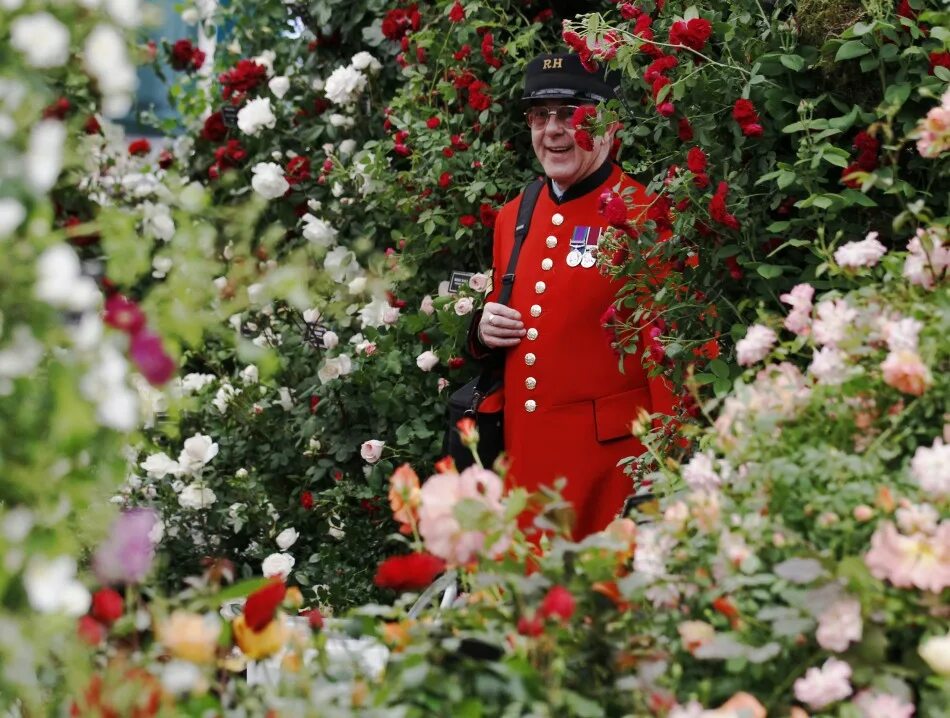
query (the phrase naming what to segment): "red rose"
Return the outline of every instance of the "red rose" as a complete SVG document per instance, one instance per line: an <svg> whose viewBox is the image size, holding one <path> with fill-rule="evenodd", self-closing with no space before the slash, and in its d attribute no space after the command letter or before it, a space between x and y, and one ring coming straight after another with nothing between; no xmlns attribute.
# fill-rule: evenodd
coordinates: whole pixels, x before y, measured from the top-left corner
<svg viewBox="0 0 950 718"><path fill-rule="evenodd" d="M460 134L452 134L450 140L451 144L454 149L461 151L467 150L470 144L466 143Z"/></svg>
<svg viewBox="0 0 950 718"><path fill-rule="evenodd" d="M946 51L940 52L933 52L929 54L929 74L934 76L936 67L942 67L950 70L950 52Z"/></svg>
<svg viewBox="0 0 950 718"><path fill-rule="evenodd" d="M308 490L304 490L300 496L300 504L303 509L308 511L312 509L314 505L314 497L312 492Z"/></svg>
<svg viewBox="0 0 950 718"><path fill-rule="evenodd" d="M482 39L481 46L481 53L483 58L488 65L494 68L500 68L502 64L502 61L494 55L494 39L492 33L485 33Z"/></svg>
<svg viewBox="0 0 950 718"><path fill-rule="evenodd" d="M741 127L741 129L744 135L750 137L759 137L763 135L764 129L762 125L758 123L749 123Z"/></svg>
<svg viewBox="0 0 950 718"><path fill-rule="evenodd" d="M483 226L487 228L493 228L495 224L497 213L488 203L482 203L479 208L479 218Z"/></svg>
<svg viewBox="0 0 950 718"><path fill-rule="evenodd" d="M96 620L107 626L112 624L122 616L124 609L124 604L122 596L116 591L110 588L102 588L95 592L92 597L92 601L90 613Z"/></svg>
<svg viewBox="0 0 950 718"><path fill-rule="evenodd" d="M628 2L623 2L620 7L620 12L622 17L627 20L635 19L644 12L638 7Z"/></svg>
<svg viewBox="0 0 950 718"><path fill-rule="evenodd" d="M488 109L491 105L491 97L483 91L483 88L488 88L488 84L476 79L468 87L468 104L473 110L480 111Z"/></svg>
<svg viewBox="0 0 950 718"><path fill-rule="evenodd" d="M444 189L449 187L451 183L452 177L450 173L446 171L441 174L438 181L439 186Z"/></svg>
<svg viewBox="0 0 950 718"><path fill-rule="evenodd" d="M744 273L735 256L726 258L725 263L729 271L731 278L737 281L743 279ZM734 221L736 219L730 215ZM738 223L736 223L736 228L738 228Z"/></svg>
<svg viewBox="0 0 950 718"><path fill-rule="evenodd" d="M671 117L675 112L675 107L672 103L668 101L664 101L657 106L657 111L661 116L666 117Z"/></svg>
<svg viewBox="0 0 950 718"><path fill-rule="evenodd" d="M373 583L380 588L389 588L398 591L406 591L422 589L430 585L437 576L445 570L445 563L442 559L427 553L414 553L406 555L389 557L379 565Z"/></svg>
<svg viewBox="0 0 950 718"><path fill-rule="evenodd" d="M148 154L151 150L151 144L147 139L143 138L132 141L129 145L128 150L129 154L133 156L143 156Z"/></svg>
<svg viewBox="0 0 950 718"><path fill-rule="evenodd" d="M317 631L323 629L324 621L321 612L317 609L308 609L301 612L299 615L307 618L311 630Z"/></svg>
<svg viewBox="0 0 950 718"><path fill-rule="evenodd" d="M233 68L219 76L219 81L222 85L222 94L225 99L230 99L233 95L246 93L258 87L266 78L267 72L265 67L251 60L242 59Z"/></svg>
<svg viewBox="0 0 950 718"><path fill-rule="evenodd" d="M457 61L462 61L466 59L471 53L471 46L467 44L463 44L460 49L453 54L453 58Z"/></svg>
<svg viewBox="0 0 950 718"><path fill-rule="evenodd" d="M740 225L736 217L727 211L725 201L728 190L728 184L724 181L720 182L714 195L709 204L708 210L713 220L734 230L738 230Z"/></svg>
<svg viewBox="0 0 950 718"><path fill-rule="evenodd" d="M273 579L264 586L249 595L246 601L243 614L247 625L253 632L261 632L273 619L277 609L283 601L286 594L286 587L282 579Z"/></svg>
<svg viewBox="0 0 950 718"><path fill-rule="evenodd" d="M67 238L70 243L76 246L87 246L100 241L100 237L98 233L94 233L85 235L81 235L71 229L85 223L79 217L72 215L65 219L63 226L67 231Z"/></svg>
<svg viewBox="0 0 950 718"><path fill-rule="evenodd" d="M467 214L460 217L459 222L462 226L469 228L473 227L476 223L477 220L475 216L470 214Z"/></svg>
<svg viewBox="0 0 950 718"><path fill-rule="evenodd" d="M321 400L319 396L313 394L310 398L310 410L311 414L315 414Z"/></svg>
<svg viewBox="0 0 950 718"><path fill-rule="evenodd" d="M77 634L82 641L91 646L97 646L102 643L105 637L105 628L90 615L84 615L79 618L77 622Z"/></svg>
<svg viewBox="0 0 950 718"><path fill-rule="evenodd" d="M677 130L679 139L683 142L687 142L692 140L694 136L693 130L687 118L685 117L679 118Z"/></svg>
<svg viewBox="0 0 950 718"><path fill-rule="evenodd" d="M440 117L436 116L431 116L426 122L427 127L431 130L438 128L441 123Z"/></svg>
<svg viewBox="0 0 950 718"><path fill-rule="evenodd" d="M597 111L595 107L590 105L583 105L576 108L571 118L570 123L572 127L577 129L590 126L597 116Z"/></svg>
<svg viewBox="0 0 950 718"><path fill-rule="evenodd" d="M444 157L449 158L453 157L455 153L453 149L449 147L445 147L444 149L443 147L442 153Z"/></svg>
<svg viewBox="0 0 950 718"><path fill-rule="evenodd" d="M167 169L173 165L174 161L174 156L168 149L163 149L160 153L158 159L158 163L159 167L163 169Z"/></svg>
<svg viewBox="0 0 950 718"><path fill-rule="evenodd" d="M916 20L917 14L911 7L908 0L900 0L897 7L897 11L898 16L906 18L910 20Z"/></svg>
<svg viewBox="0 0 950 718"><path fill-rule="evenodd" d="M670 44L688 47L698 52L702 50L711 34L712 26L709 20L702 18L693 18L688 21L680 21L674 22L670 29L669 40Z"/></svg>
<svg viewBox="0 0 950 718"><path fill-rule="evenodd" d="M705 173L707 166L707 156L700 147L692 147L687 154L687 165L690 171L695 174L700 174Z"/></svg>
<svg viewBox="0 0 950 718"><path fill-rule="evenodd" d="M285 177L288 183L292 186L296 186L311 179L311 164L310 159L302 155L298 155L290 160L287 165L285 173Z"/></svg>
<svg viewBox="0 0 950 718"><path fill-rule="evenodd" d="M217 111L208 116L205 120L201 133L202 139L212 142L219 142L225 138L228 132L228 129L224 122L223 116L221 112Z"/></svg>
<svg viewBox="0 0 950 718"><path fill-rule="evenodd" d="M752 102L747 99L741 98L735 101L732 113L732 117L739 125L744 135L752 137L757 137L763 135L763 128L760 122L759 116Z"/></svg>
<svg viewBox="0 0 950 718"><path fill-rule="evenodd" d="M169 60L173 69L177 71L191 71L200 69L204 62L206 57L205 53L193 45L191 41L187 39L180 39L174 43L171 49Z"/></svg>
<svg viewBox="0 0 950 718"><path fill-rule="evenodd" d="M65 120L72 107L70 102L67 98L61 97L44 109L42 115L44 119L52 119Z"/></svg>
<svg viewBox="0 0 950 718"><path fill-rule="evenodd" d="M582 149L589 152L594 150L593 138L588 130L580 129L575 131L574 138L575 143Z"/></svg>
<svg viewBox="0 0 950 718"><path fill-rule="evenodd" d="M119 293L114 293L105 300L103 320L106 324L129 334L134 334L140 331L145 325L145 317L138 304Z"/></svg>
<svg viewBox="0 0 950 718"><path fill-rule="evenodd" d="M542 635L544 630L543 621L537 616L528 617L522 616L518 618L517 626L517 630L519 634L529 637L536 637Z"/></svg>
<svg viewBox="0 0 950 718"><path fill-rule="evenodd" d="M568 46L576 52L580 52L582 49L586 49L586 42L578 33L566 29L562 31L562 39Z"/></svg>
<svg viewBox="0 0 950 718"><path fill-rule="evenodd" d="M397 154L401 156L408 156L413 152L407 145L400 143L395 143L393 147L393 151Z"/></svg>
<svg viewBox="0 0 950 718"><path fill-rule="evenodd" d="M543 599L539 609L539 614L546 618L557 618L564 622L569 621L575 610L576 605L575 600L571 593L565 587L557 585L551 588Z"/></svg>
<svg viewBox="0 0 950 718"><path fill-rule="evenodd" d="M660 55L648 65L644 73L643 77L645 81L652 84L661 76L666 72L678 65L678 59L672 55Z"/></svg>
<svg viewBox="0 0 950 718"><path fill-rule="evenodd" d="M609 192L604 192L600 198L600 212L611 226L621 226L627 222L628 208L622 196Z"/></svg>
<svg viewBox="0 0 950 718"><path fill-rule="evenodd" d="M100 124L96 116L92 114L86 121L84 125L84 130L86 134L92 135L101 133L102 129Z"/></svg>
<svg viewBox="0 0 950 718"><path fill-rule="evenodd" d="M465 11L459 0L455 0L455 1L449 12L449 20L453 23L458 23L465 19Z"/></svg>
<svg viewBox="0 0 950 718"><path fill-rule="evenodd" d="M129 353L142 375L153 385L161 385L168 381L174 374L177 368L176 363L165 351L160 338L155 334L146 329L142 329L132 336Z"/></svg>

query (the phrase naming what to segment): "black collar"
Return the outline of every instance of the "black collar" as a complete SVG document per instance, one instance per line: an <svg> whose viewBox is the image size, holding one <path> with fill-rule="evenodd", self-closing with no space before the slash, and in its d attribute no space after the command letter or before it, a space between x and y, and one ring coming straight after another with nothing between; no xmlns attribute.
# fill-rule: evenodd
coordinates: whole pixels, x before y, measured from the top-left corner
<svg viewBox="0 0 950 718"><path fill-rule="evenodd" d="M559 199L553 189L552 180L548 177L547 184L549 197L555 204L560 205L572 200L576 199L590 192L598 187L606 181L612 173L614 164L609 157L598 169L579 182L567 188L567 189Z"/></svg>

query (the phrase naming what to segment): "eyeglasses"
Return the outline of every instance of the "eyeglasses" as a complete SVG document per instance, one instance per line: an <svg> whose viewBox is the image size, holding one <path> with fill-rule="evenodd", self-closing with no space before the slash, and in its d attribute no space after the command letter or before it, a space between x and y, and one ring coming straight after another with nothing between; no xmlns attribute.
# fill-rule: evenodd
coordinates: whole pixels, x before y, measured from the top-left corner
<svg viewBox="0 0 950 718"><path fill-rule="evenodd" d="M534 129L542 129L546 126L550 117L554 116L558 123L565 124L569 123L578 107L577 105L559 105L557 106L537 106L529 108L524 114L528 126Z"/></svg>

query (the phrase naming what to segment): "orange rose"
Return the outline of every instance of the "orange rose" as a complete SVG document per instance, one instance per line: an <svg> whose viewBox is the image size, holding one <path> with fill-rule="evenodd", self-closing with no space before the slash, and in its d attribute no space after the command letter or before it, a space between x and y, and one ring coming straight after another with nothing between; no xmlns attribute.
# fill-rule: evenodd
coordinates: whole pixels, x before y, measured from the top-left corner
<svg viewBox="0 0 950 718"><path fill-rule="evenodd" d="M234 619L232 627L235 642L244 654L250 659L259 660L275 653L283 647L288 637L289 633L282 614L278 613L262 630L255 632L247 624L243 614Z"/></svg>
<svg viewBox="0 0 950 718"><path fill-rule="evenodd" d="M390 487L388 496L394 519L403 524L400 530L404 533L412 533L412 527L417 520L417 511L421 502L420 481L418 476L409 464L403 464L390 476Z"/></svg>

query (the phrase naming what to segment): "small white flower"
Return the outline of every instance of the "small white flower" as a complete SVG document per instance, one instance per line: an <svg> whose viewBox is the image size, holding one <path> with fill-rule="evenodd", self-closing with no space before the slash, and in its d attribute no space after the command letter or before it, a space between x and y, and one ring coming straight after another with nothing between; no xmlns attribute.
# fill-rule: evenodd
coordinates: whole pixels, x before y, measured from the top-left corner
<svg viewBox="0 0 950 718"><path fill-rule="evenodd" d="M129 58L125 37L114 27L110 25L100 24L88 35L84 46L83 57L86 68L95 80L99 90L103 95L102 113L109 117L120 117L128 113L132 104L132 96L138 85L136 70Z"/></svg>
<svg viewBox="0 0 950 718"><path fill-rule="evenodd" d="M182 696L192 692L204 680L201 668L192 662L184 660L170 660L161 667L160 676L162 688L169 694L176 696Z"/></svg>
<svg viewBox="0 0 950 718"><path fill-rule="evenodd" d="M259 371L256 365L251 364L245 367L240 373L240 377L243 383L248 384L256 384L259 380Z"/></svg>
<svg viewBox="0 0 950 718"><path fill-rule="evenodd" d="M278 395L279 397L278 402L282 409L288 412L292 410L294 405L291 391L286 385L278 388Z"/></svg>
<svg viewBox="0 0 950 718"><path fill-rule="evenodd" d="M359 312L361 323L361 328L374 327L379 327L383 325L384 321L384 313L390 306L388 302L384 299L377 297L371 301L360 309Z"/></svg>
<svg viewBox="0 0 950 718"><path fill-rule="evenodd" d="M845 362L845 356L842 352L831 346L824 346L814 353L812 361L808 368L808 372L815 376L819 384L830 385L840 385L847 377L847 366Z"/></svg>
<svg viewBox="0 0 950 718"><path fill-rule="evenodd" d="M47 193L55 184L61 172L63 160L63 149L66 136L65 124L56 120L50 119L40 121L32 128L25 158L25 178L36 193Z"/></svg>
<svg viewBox="0 0 950 718"><path fill-rule="evenodd" d="M263 197L268 200L280 198L286 193L290 186L285 178L283 168L275 163L257 163L252 169L253 175L251 184L254 190Z"/></svg>
<svg viewBox="0 0 950 718"><path fill-rule="evenodd" d="M326 98L335 104L341 106L352 105L360 95L368 82L366 76L353 66L342 66L335 69L327 79L324 90Z"/></svg>
<svg viewBox="0 0 950 718"><path fill-rule="evenodd" d="M319 247L330 247L335 241L337 236L337 232L329 223L322 219L318 218L308 212L301 218L304 223L303 235L307 240Z"/></svg>
<svg viewBox="0 0 950 718"><path fill-rule="evenodd" d="M0 239L4 239L12 234L22 223L26 216L26 211L22 204L16 200L11 198L0 198Z"/></svg>
<svg viewBox="0 0 950 718"><path fill-rule="evenodd" d="M358 70L370 70L370 72L378 72L382 67L381 63L369 53L365 51L361 51L354 55L351 60L351 63L354 68Z"/></svg>
<svg viewBox="0 0 950 718"><path fill-rule="evenodd" d="M279 99L283 98L285 94L289 91L290 85L290 81L288 77L284 76L275 76L268 82L268 86L271 92Z"/></svg>
<svg viewBox="0 0 950 718"><path fill-rule="evenodd" d="M184 447L178 458L178 463L184 473L191 473L203 467L217 455L219 450L218 444L213 441L209 435L196 434L184 441Z"/></svg>
<svg viewBox="0 0 950 718"><path fill-rule="evenodd" d="M76 562L72 557L64 555L50 559L39 557L32 558L23 574L23 583L29 601L34 610L41 613L54 613L61 612L74 616L80 616L88 610L91 603L91 597L87 589L75 578L76 570Z"/></svg>
<svg viewBox="0 0 950 718"><path fill-rule="evenodd" d="M178 500L179 504L182 508L194 510L199 510L208 508L214 504L216 500L216 496L214 492L208 488L196 483L188 486L183 489L179 495Z"/></svg>
<svg viewBox="0 0 950 718"><path fill-rule="evenodd" d="M941 437L936 437L931 447L918 446L911 461L910 474L927 495L939 498L950 497L950 443L945 443Z"/></svg>
<svg viewBox="0 0 950 718"><path fill-rule="evenodd" d="M284 553L273 553L265 558L262 564L262 572L265 577L273 577L278 576L284 579L288 577L295 564L295 559L290 554Z"/></svg>
<svg viewBox="0 0 950 718"><path fill-rule="evenodd" d="M392 326L398 322L400 315L400 309L392 306L386 306L382 313L382 320L385 325Z"/></svg>
<svg viewBox="0 0 950 718"><path fill-rule="evenodd" d="M303 317L304 321L310 324L318 323L321 317L321 313L319 309L314 308L310 308L303 311Z"/></svg>
<svg viewBox="0 0 950 718"><path fill-rule="evenodd" d="M916 352L918 348L919 334L924 326L922 322L912 318L905 317L898 320L886 321L884 325L884 335L890 351L898 351L903 350Z"/></svg>
<svg viewBox="0 0 950 718"><path fill-rule="evenodd" d="M487 291L488 287L488 277L483 273L480 272L473 275L469 280L468 284L471 289L477 292L483 293Z"/></svg>
<svg viewBox="0 0 950 718"><path fill-rule="evenodd" d="M347 283L356 276L360 271L360 267L352 250L342 246L338 246L329 251L324 259L324 267L336 283Z"/></svg>
<svg viewBox="0 0 950 718"><path fill-rule="evenodd" d="M339 339L338 335L334 332L329 330L324 333L322 341L324 348L328 349L332 349L336 347L339 343Z"/></svg>
<svg viewBox="0 0 950 718"><path fill-rule="evenodd" d="M146 472L149 477L157 479L161 479L170 474L177 476L181 474L180 466L163 452L160 452L150 455L142 462L138 465Z"/></svg>
<svg viewBox="0 0 950 718"><path fill-rule="evenodd" d="M49 68L62 66L67 62L69 55L70 34L66 26L49 13L42 12L18 17L10 24L10 45L24 55L28 64L38 68Z"/></svg>
<svg viewBox="0 0 950 718"><path fill-rule="evenodd" d="M237 119L238 128L244 133L251 136L258 136L263 129L273 129L276 125L276 117L272 110L270 98L260 97L250 101L238 112Z"/></svg>
<svg viewBox="0 0 950 718"><path fill-rule="evenodd" d="M184 394L191 394L201 389L214 381L216 377L212 374L190 373L180 379L180 388Z"/></svg>
<svg viewBox="0 0 950 718"><path fill-rule="evenodd" d="M333 113L329 115L328 120L331 126L347 128L354 126L355 122L354 118L338 113Z"/></svg>
<svg viewBox="0 0 950 718"><path fill-rule="evenodd" d="M48 248L41 254L36 263L37 281L35 292L37 297L55 307L80 312L97 308L102 296L93 278L82 275L78 257L72 247L61 243Z"/></svg>
<svg viewBox="0 0 950 718"><path fill-rule="evenodd" d="M276 542L281 551L285 551L295 544L299 537L299 533L292 527L285 529L278 534L276 538Z"/></svg>
<svg viewBox="0 0 950 718"><path fill-rule="evenodd" d="M352 361L348 355L344 354L339 356L327 359L324 364L318 371L318 377L324 384L348 374L352 371Z"/></svg>
<svg viewBox="0 0 950 718"><path fill-rule="evenodd" d="M918 653L934 672L941 676L950 676L950 632L946 635L942 636L934 636L927 639L919 646Z"/></svg>
<svg viewBox="0 0 950 718"><path fill-rule="evenodd" d="M877 264L882 256L887 252L886 248L877 238L878 232L870 232L863 241L850 242L838 248L834 254L835 261L841 266L846 268L871 267Z"/></svg>
<svg viewBox="0 0 950 718"><path fill-rule="evenodd" d="M844 598L835 602L819 615L816 639L819 645L826 650L838 652L845 651L851 642L857 642L861 640L863 632L860 603L852 598Z"/></svg>
<svg viewBox="0 0 950 718"><path fill-rule="evenodd" d="M346 157L350 155L355 151L357 144L355 140L351 139L344 139L339 146L339 152L341 156Z"/></svg>
<svg viewBox="0 0 950 718"><path fill-rule="evenodd" d="M743 366L748 366L764 359L771 350L778 337L773 330L763 325L755 324L749 328L744 338L739 341L736 346L738 363Z"/></svg>
<svg viewBox="0 0 950 718"><path fill-rule="evenodd" d="M367 278L364 276L359 276L350 281L347 287L348 292L353 295L360 295L366 290L367 282Z"/></svg>
<svg viewBox="0 0 950 718"><path fill-rule="evenodd" d="M852 671L850 665L843 661L833 658L828 658L821 668L815 667L809 668L803 677L796 680L794 684L794 694L797 700L807 704L814 710L820 710L833 703L841 700L852 694L853 690L850 683Z"/></svg>
<svg viewBox="0 0 950 718"><path fill-rule="evenodd" d="M360 454L364 461L371 464L378 462L381 457L385 442L377 440L369 440L364 442L361 446Z"/></svg>
<svg viewBox="0 0 950 718"><path fill-rule="evenodd" d="M814 322L812 328L815 340L818 344L835 346L845 338L848 329L857 317L857 311L849 306L845 300L826 300L819 303L816 308L817 317Z"/></svg>
<svg viewBox="0 0 950 718"><path fill-rule="evenodd" d="M154 238L163 241L169 241L173 238L176 228L169 207L163 204L146 201L140 205L143 215L143 231Z"/></svg>
<svg viewBox="0 0 950 718"><path fill-rule="evenodd" d="M439 362L438 356L429 349L418 356L416 360L417 366L423 371L431 371Z"/></svg>
<svg viewBox="0 0 950 718"><path fill-rule="evenodd" d="M463 316L468 314L474 309L474 303L472 299L468 297L460 297L455 303L455 313L459 316Z"/></svg>

